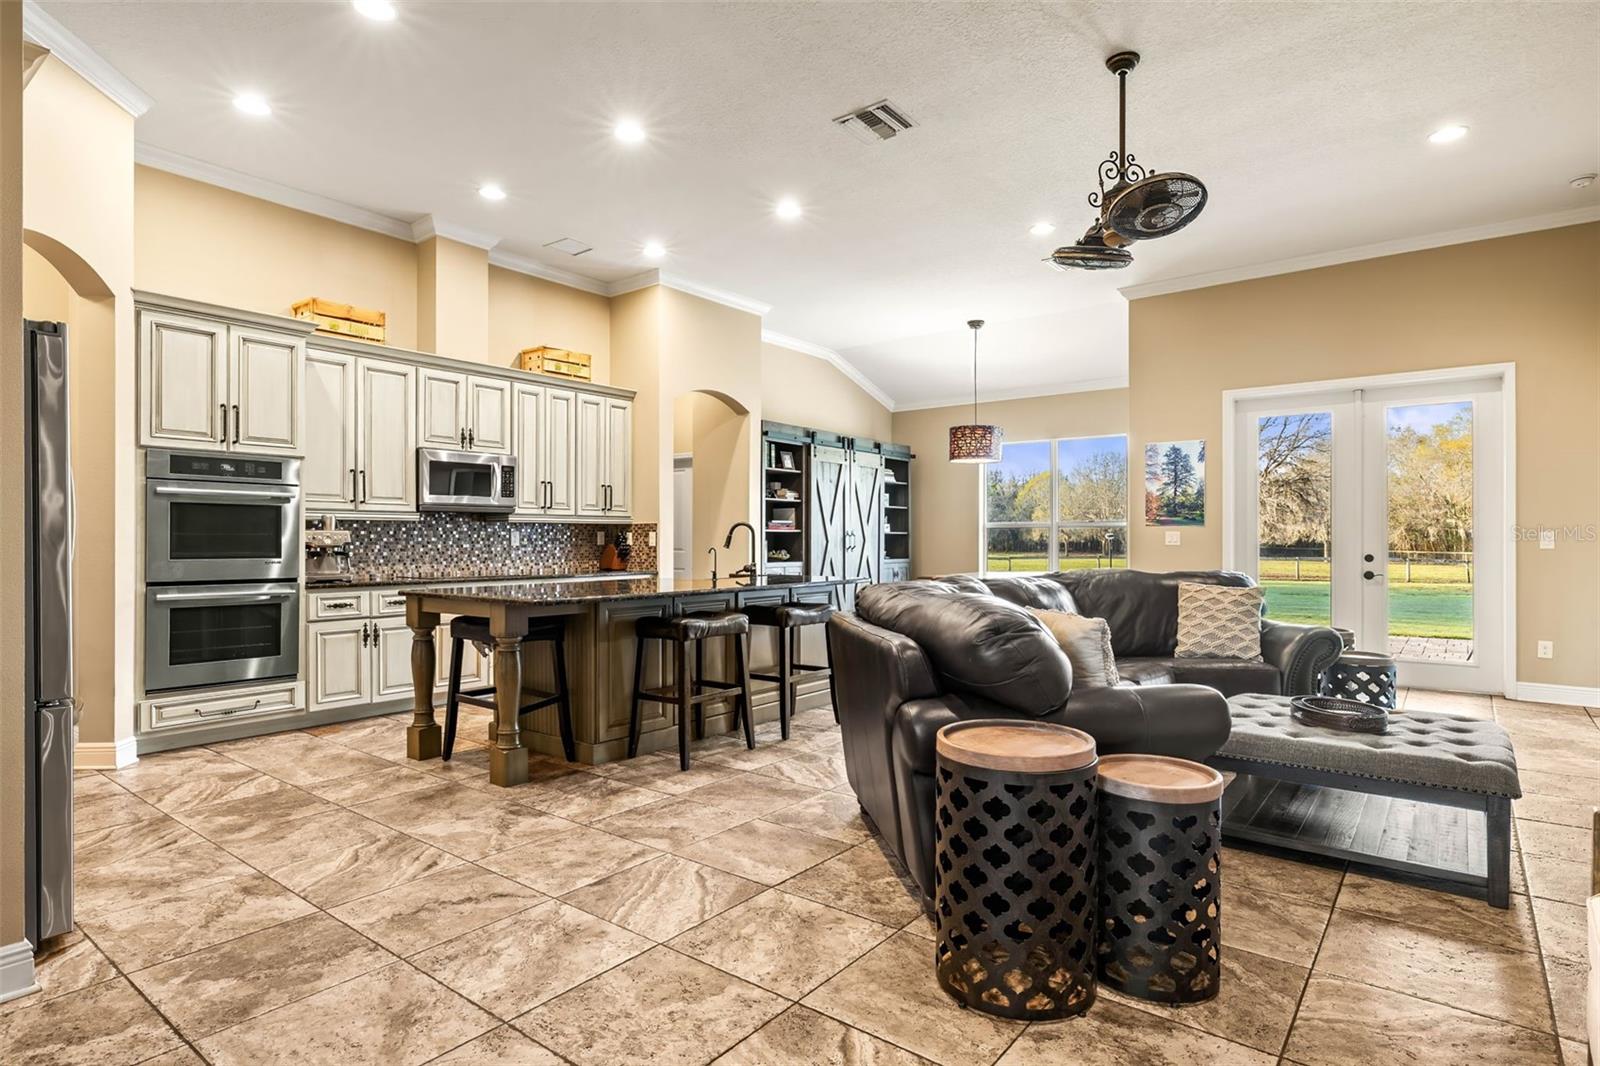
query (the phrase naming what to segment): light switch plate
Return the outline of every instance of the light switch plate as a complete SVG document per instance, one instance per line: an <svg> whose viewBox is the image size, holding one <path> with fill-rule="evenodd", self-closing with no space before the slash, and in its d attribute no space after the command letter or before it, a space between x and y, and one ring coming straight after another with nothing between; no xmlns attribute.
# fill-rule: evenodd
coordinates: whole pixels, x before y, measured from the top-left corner
<svg viewBox="0 0 1600 1066"><path fill-rule="evenodd" d="M1181 546L1181 532L1177 530L1167 530L1165 533L1165 538L1164 542L1166 546Z"/></svg>
<svg viewBox="0 0 1600 1066"><path fill-rule="evenodd" d="M647 540L648 546L653 548L657 546L657 533L653 528L648 534Z"/></svg>
<svg viewBox="0 0 1600 1066"><path fill-rule="evenodd" d="M597 546L604 546L605 542L605 535L604 530L597 530L595 537L595 542Z"/></svg>
<svg viewBox="0 0 1600 1066"><path fill-rule="evenodd" d="M1553 642L1546 640L1537 641L1537 657L1541 659L1553 659Z"/></svg>
<svg viewBox="0 0 1600 1066"><path fill-rule="evenodd" d="M1539 548L1542 550L1554 550L1556 546L1556 537L1554 529L1541 529L1539 535Z"/></svg>

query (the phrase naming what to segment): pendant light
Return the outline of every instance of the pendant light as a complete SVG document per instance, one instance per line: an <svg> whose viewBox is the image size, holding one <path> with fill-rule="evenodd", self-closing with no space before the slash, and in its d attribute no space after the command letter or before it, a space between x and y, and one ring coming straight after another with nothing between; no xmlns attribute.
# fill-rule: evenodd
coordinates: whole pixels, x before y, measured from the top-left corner
<svg viewBox="0 0 1600 1066"><path fill-rule="evenodd" d="M985 323L981 320L971 320L967 323L973 334L973 424L952 426L949 431L949 461L960 463L981 463L1000 461L1003 436L1003 430L995 425L977 423L977 362L978 332Z"/></svg>

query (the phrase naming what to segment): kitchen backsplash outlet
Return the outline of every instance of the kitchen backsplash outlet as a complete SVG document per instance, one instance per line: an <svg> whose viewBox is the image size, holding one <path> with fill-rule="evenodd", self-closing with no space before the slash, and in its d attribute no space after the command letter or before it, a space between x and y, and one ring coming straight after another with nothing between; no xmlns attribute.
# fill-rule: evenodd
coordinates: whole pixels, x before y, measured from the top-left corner
<svg viewBox="0 0 1600 1066"><path fill-rule="evenodd" d="M521 523L485 520L468 515L429 511L416 521L344 521L339 528L350 530L350 576L360 580L400 580L439 578L512 576L597 572L604 543L615 543L619 534L625 534L631 549L627 569L652 571L656 569L655 524L596 526L591 524ZM603 543L597 544L596 531L604 533Z"/></svg>

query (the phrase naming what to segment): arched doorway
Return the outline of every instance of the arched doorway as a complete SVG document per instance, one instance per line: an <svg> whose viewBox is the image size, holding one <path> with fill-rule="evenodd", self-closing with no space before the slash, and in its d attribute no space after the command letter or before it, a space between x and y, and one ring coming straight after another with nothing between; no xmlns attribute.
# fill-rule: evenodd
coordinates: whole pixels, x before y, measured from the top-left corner
<svg viewBox="0 0 1600 1066"><path fill-rule="evenodd" d="M753 546L742 530L728 550L722 547L730 528L737 522L751 522L755 511L752 498L752 445L754 430L750 411L735 399L716 390L692 390L673 398L673 492L664 495L672 501L670 513L662 515L661 526L672 530L673 557L660 559L660 569L699 578L710 576L715 547L717 572L723 577L747 563L760 564L748 555Z"/></svg>

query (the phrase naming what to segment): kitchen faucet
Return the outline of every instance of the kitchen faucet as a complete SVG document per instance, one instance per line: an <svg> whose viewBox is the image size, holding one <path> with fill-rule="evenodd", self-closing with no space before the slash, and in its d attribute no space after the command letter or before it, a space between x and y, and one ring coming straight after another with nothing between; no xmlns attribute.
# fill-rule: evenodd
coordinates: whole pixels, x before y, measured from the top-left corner
<svg viewBox="0 0 1600 1066"><path fill-rule="evenodd" d="M708 553L712 556L712 560L710 572L710 580L714 583L718 580L717 561L717 548L714 546L708 548Z"/></svg>
<svg viewBox="0 0 1600 1066"><path fill-rule="evenodd" d="M733 524L730 528L724 542L724 549L731 548L734 535L738 528L743 527L748 531L750 547L749 560L746 565L731 573L729 577L760 577L760 572L756 565L757 547L756 533L752 525L747 522L741 521Z"/></svg>

